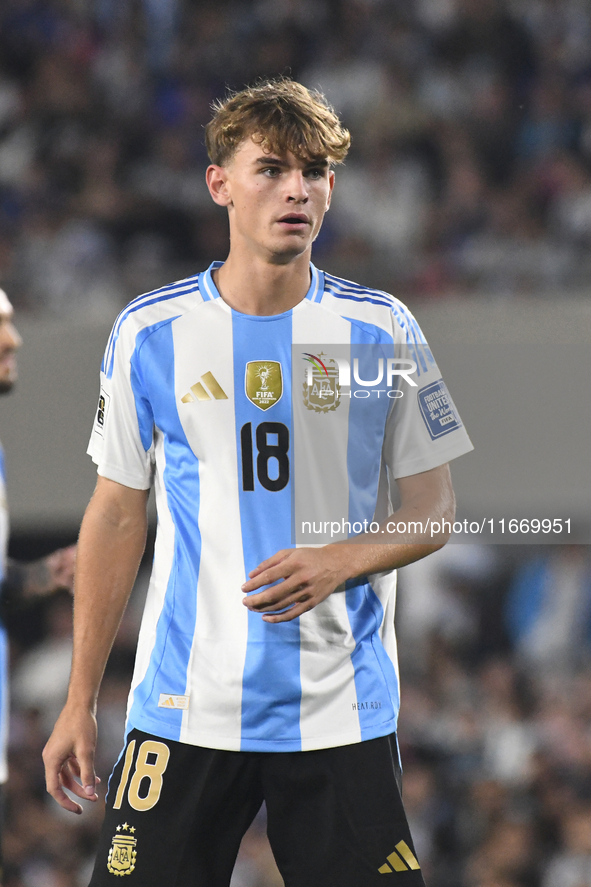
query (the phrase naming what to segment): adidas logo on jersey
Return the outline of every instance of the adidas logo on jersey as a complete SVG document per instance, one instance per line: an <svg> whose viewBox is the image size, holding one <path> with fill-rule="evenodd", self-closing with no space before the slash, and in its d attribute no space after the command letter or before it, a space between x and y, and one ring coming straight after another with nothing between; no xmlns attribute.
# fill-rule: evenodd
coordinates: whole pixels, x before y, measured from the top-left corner
<svg viewBox="0 0 591 887"><path fill-rule="evenodd" d="M201 382L197 382L191 387L190 391L181 398L181 403L192 403L196 400L201 401L211 401L212 399L221 400L228 399L226 394L211 372L207 372L201 376Z"/></svg>
<svg viewBox="0 0 591 887"><path fill-rule="evenodd" d="M160 694L158 705L158 707L165 708L187 710L189 706L189 696L184 695Z"/></svg>
<svg viewBox="0 0 591 887"><path fill-rule="evenodd" d="M389 873L420 869L420 866L416 858L405 841L401 840L395 847L395 849L387 858L387 862L378 869L379 873Z"/></svg>

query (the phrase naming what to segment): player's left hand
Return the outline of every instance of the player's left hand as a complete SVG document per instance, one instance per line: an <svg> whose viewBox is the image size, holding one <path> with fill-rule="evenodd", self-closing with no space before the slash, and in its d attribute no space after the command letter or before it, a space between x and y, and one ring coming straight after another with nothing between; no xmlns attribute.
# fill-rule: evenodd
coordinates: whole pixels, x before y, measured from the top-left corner
<svg viewBox="0 0 591 887"><path fill-rule="evenodd" d="M312 609L325 599L350 576L345 568L346 550L344 546L330 545L319 549L305 548L282 550L260 564L249 573L249 580L241 588L248 596L242 601L250 611L262 613L265 621L274 623L290 621ZM248 594L265 586L271 586L257 594Z"/></svg>

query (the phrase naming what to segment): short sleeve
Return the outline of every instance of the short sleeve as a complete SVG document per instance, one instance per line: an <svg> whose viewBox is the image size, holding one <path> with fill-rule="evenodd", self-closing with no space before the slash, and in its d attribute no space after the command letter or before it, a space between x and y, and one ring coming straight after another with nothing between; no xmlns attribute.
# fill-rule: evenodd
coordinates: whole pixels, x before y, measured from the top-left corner
<svg viewBox="0 0 591 887"><path fill-rule="evenodd" d="M101 370L99 400L90 440L87 451L97 466L98 474L134 489L147 489L152 485L153 467L153 419L149 401L144 391L134 334L132 329L125 329L125 323L117 335L113 332L109 341Z"/></svg>
<svg viewBox="0 0 591 887"><path fill-rule="evenodd" d="M402 378L399 387L400 395L394 402L388 418L384 442L384 458L392 477L397 478L409 476L432 469L472 450L473 446L429 347L416 321L409 312L405 311L407 322L402 326L393 314L393 333L397 356L406 361L412 361L417 369Z"/></svg>

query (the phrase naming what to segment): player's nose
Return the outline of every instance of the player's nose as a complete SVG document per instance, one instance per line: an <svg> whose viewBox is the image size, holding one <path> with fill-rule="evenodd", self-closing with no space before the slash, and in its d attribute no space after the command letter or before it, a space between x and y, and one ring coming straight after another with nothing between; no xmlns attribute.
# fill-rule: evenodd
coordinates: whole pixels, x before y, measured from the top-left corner
<svg viewBox="0 0 591 887"><path fill-rule="evenodd" d="M306 178L301 170L293 170L287 179L288 187L288 200L303 203L307 202L309 194L308 193L308 184Z"/></svg>

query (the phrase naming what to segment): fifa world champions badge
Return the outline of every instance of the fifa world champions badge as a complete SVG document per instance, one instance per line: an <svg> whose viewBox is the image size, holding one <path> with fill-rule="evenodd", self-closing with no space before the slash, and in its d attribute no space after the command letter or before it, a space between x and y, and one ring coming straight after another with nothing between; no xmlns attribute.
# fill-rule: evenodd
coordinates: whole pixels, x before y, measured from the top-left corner
<svg viewBox="0 0 591 887"><path fill-rule="evenodd" d="M339 369L337 363L334 359L326 357L322 352L318 356L305 352L304 359L312 366L307 369L303 389L304 404L307 409L324 413L336 410L340 403L341 389L339 382Z"/></svg>
<svg viewBox="0 0 591 887"><path fill-rule="evenodd" d="M115 876L122 876L131 874L134 870L137 853L136 849L137 839L133 836L135 832L135 828L127 823L117 826L117 834L113 837L111 846L109 850L107 864L108 871ZM122 832L128 832L124 835Z"/></svg>
<svg viewBox="0 0 591 887"><path fill-rule="evenodd" d="M255 406L264 411L275 405L281 399L283 392L283 376L280 362L270 360L266 361L250 361L246 364L245 389L247 397Z"/></svg>

